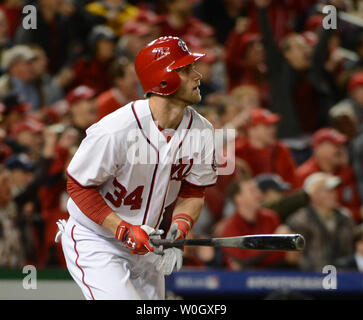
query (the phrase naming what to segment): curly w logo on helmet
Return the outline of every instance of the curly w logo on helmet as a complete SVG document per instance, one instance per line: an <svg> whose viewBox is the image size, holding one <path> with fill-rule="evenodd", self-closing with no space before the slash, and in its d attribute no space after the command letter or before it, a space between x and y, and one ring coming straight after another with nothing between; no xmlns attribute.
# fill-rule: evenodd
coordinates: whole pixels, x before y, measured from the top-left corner
<svg viewBox="0 0 363 320"><path fill-rule="evenodd" d="M154 53L154 60L158 60L165 57L166 56L170 54L170 48L166 47L160 47L152 50L152 53Z"/></svg>

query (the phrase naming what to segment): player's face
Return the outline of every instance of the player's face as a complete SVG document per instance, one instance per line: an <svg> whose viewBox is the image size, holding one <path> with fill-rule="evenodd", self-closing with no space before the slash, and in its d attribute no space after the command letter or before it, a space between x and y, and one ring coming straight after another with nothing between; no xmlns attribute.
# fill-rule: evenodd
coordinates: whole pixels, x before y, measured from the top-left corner
<svg viewBox="0 0 363 320"><path fill-rule="evenodd" d="M202 79L202 75L196 70L194 62L191 64L176 70L181 80L181 85L177 92L173 94L173 98L175 98L183 102L187 105L191 105L199 103L201 100L201 96L199 88L200 84L200 80Z"/></svg>

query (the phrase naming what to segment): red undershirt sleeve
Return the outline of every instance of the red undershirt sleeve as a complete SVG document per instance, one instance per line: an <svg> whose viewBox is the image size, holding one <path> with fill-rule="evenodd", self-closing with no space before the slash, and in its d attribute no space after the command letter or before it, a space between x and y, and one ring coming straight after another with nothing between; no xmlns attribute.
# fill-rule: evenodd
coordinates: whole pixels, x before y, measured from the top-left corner
<svg viewBox="0 0 363 320"><path fill-rule="evenodd" d="M100 225L101 225L106 217L113 211L107 204L99 192L96 188L89 188L83 187L76 182L72 177L68 176L67 183L67 191L69 195L83 213L89 218L93 221Z"/></svg>
<svg viewBox="0 0 363 320"><path fill-rule="evenodd" d="M201 187L193 185L184 180L183 179L181 186L178 196L184 198L203 198L205 195L205 187L201 186Z"/></svg>

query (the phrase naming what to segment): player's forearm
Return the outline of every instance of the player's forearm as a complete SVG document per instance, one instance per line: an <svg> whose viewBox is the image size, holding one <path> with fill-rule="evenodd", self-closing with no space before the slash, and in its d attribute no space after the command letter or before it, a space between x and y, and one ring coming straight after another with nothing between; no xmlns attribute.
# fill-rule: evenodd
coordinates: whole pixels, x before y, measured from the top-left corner
<svg viewBox="0 0 363 320"><path fill-rule="evenodd" d="M69 195L83 213L90 219L101 226L105 219L113 210L107 204L99 192L96 188L84 187L77 183L70 175L67 180L67 191Z"/></svg>
<svg viewBox="0 0 363 320"><path fill-rule="evenodd" d="M179 197L173 213L173 218L177 215L181 214L185 214L189 216L190 216L194 223L198 220L200 214L203 206L204 204L204 198L183 198Z"/></svg>
<svg viewBox="0 0 363 320"><path fill-rule="evenodd" d="M122 220L116 213L112 212L104 219L104 220L102 224L103 227L109 230L114 234L116 234L116 231Z"/></svg>

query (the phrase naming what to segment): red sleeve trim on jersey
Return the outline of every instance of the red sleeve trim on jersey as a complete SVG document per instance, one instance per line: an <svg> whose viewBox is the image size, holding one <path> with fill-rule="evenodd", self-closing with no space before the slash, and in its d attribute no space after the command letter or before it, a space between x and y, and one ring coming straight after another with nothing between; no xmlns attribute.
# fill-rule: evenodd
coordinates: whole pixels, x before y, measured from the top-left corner
<svg viewBox="0 0 363 320"><path fill-rule="evenodd" d="M203 186L198 186L191 184L188 182L184 180L183 179L181 186L178 196L184 198L203 198L205 195L205 187Z"/></svg>
<svg viewBox="0 0 363 320"><path fill-rule="evenodd" d="M93 221L100 225L101 225L107 216L113 211L107 204L97 189L88 187L86 188L80 186L70 175L67 180L67 191L69 195L83 213L89 218Z"/></svg>

